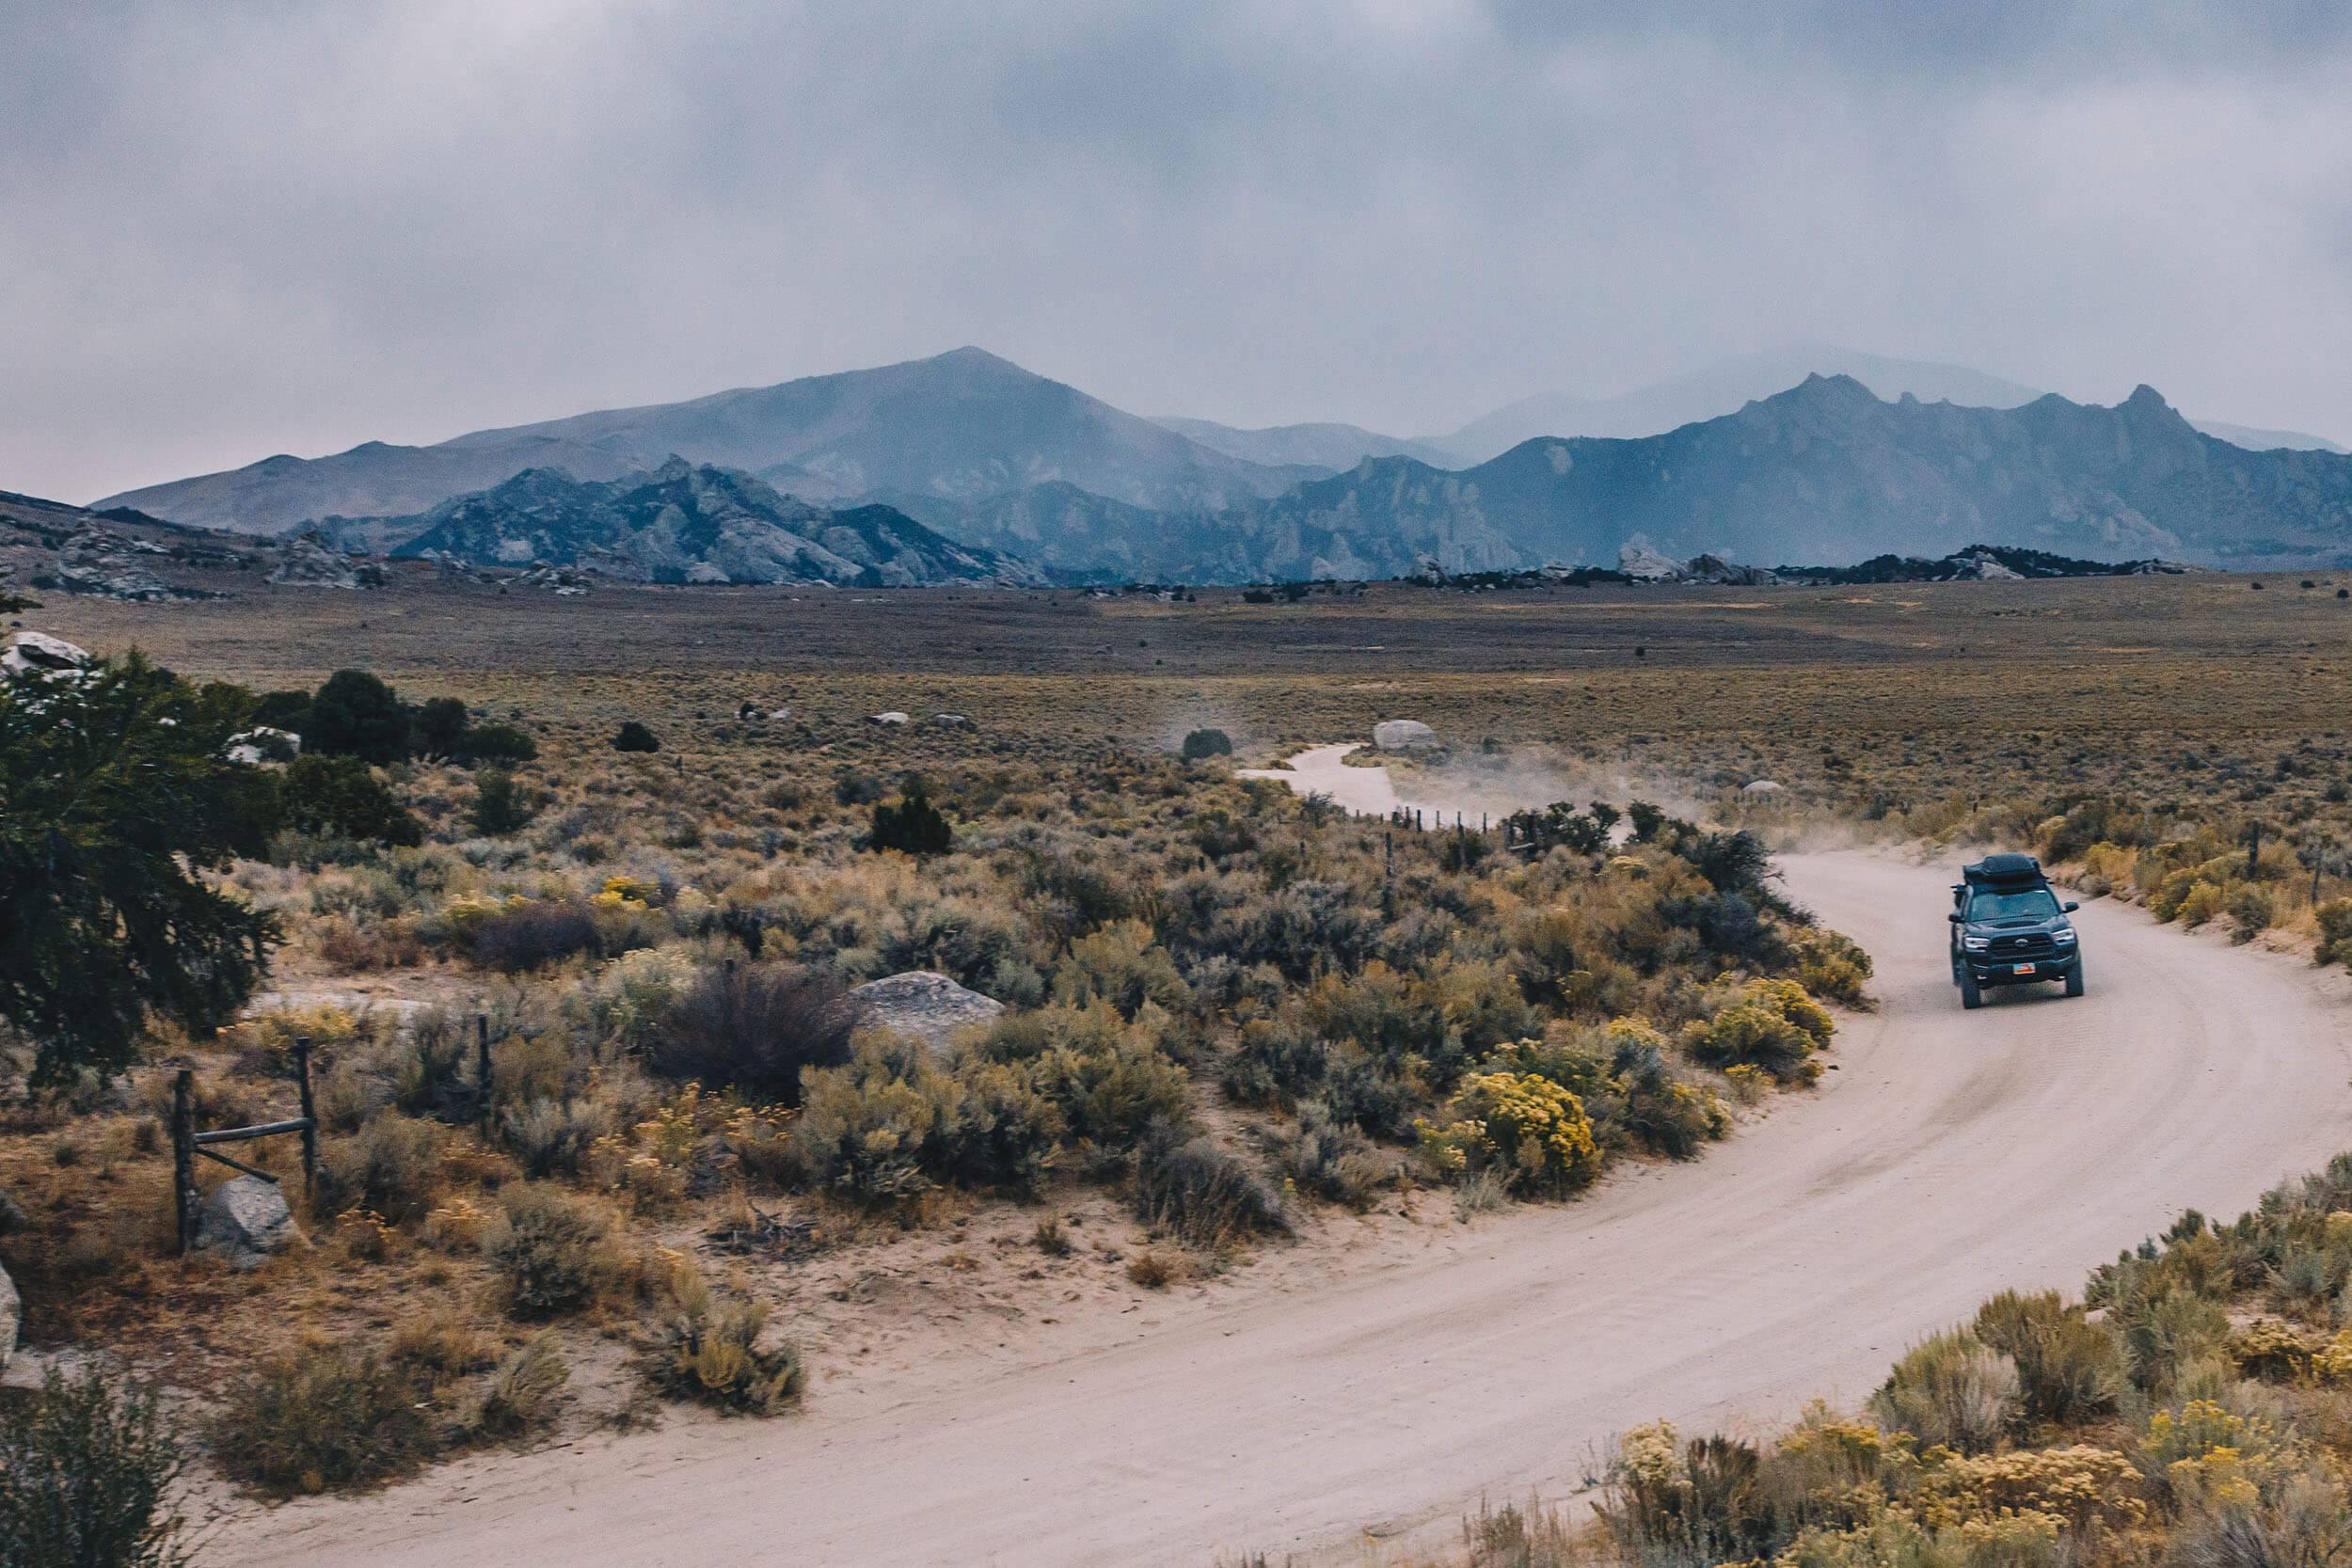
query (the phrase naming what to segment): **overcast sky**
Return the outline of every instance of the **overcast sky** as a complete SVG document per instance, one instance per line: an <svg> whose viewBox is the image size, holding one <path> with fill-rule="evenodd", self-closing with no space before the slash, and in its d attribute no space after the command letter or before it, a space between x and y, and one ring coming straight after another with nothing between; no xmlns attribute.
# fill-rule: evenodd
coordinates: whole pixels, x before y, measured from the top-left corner
<svg viewBox="0 0 2352 1568"><path fill-rule="evenodd" d="M2147 380L2190 414L2352 437L2352 10L2323 0L2217 3L1541 4L1482 0L979 0L973 4L469 0L320 3L0 0L0 487L73 499L288 451L306 455L907 358L975 342L1133 409L1251 423L1342 418L1402 435L1449 430L1502 401L1554 387L1606 393L1724 355L1800 338L1954 362L2109 403Z"/></svg>

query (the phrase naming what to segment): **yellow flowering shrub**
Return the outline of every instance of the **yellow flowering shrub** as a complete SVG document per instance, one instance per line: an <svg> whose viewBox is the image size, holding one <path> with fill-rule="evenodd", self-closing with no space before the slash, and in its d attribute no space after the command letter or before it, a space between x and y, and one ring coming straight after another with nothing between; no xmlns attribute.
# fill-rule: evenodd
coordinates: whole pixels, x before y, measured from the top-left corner
<svg viewBox="0 0 2352 1568"><path fill-rule="evenodd" d="M2303 1332L2277 1319L2260 1319L2231 1336L2229 1353L2240 1370L2249 1376L2276 1380L2295 1379L2312 1370L2318 1346Z"/></svg>
<svg viewBox="0 0 2352 1568"><path fill-rule="evenodd" d="M2339 1332L2313 1350L2310 1358L2310 1369L2312 1375L2324 1383L2340 1386L2352 1383L2352 1329Z"/></svg>
<svg viewBox="0 0 2352 1568"><path fill-rule="evenodd" d="M459 941L469 940L485 920L497 913L527 906L532 901L517 893L502 899L487 895L468 892L460 894L442 906L438 913L438 924L448 935Z"/></svg>
<svg viewBox="0 0 2352 1568"><path fill-rule="evenodd" d="M2140 1473L2128 1455L2094 1445L2075 1444L2062 1447L1952 1458L1924 1470L1915 1507L1923 1521L1934 1526L1977 1524L2009 1514L2042 1514L2078 1528L2092 1523L2118 1526L2138 1523L2145 1515L2145 1503L2136 1493Z"/></svg>
<svg viewBox="0 0 2352 1568"><path fill-rule="evenodd" d="M1781 978L1759 978L1750 981L1742 990L1742 999L1748 1004L1764 1007L1805 1032L1817 1047L1826 1045L1836 1030L1832 1017L1797 981Z"/></svg>
<svg viewBox="0 0 2352 1568"><path fill-rule="evenodd" d="M1466 1076L1448 1105L1453 1120L1438 1126L1418 1122L1424 1155L1446 1174L1493 1170L1512 1190L1566 1193L1585 1185L1598 1173L1601 1158L1589 1117L1579 1096L1537 1074L1494 1071Z"/></svg>

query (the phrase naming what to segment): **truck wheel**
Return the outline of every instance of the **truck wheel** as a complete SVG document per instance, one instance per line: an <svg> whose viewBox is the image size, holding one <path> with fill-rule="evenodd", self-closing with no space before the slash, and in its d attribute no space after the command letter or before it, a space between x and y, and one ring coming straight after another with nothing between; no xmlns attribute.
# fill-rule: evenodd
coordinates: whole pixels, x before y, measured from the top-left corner
<svg viewBox="0 0 2352 1568"><path fill-rule="evenodd" d="M2071 998L2077 998L2085 995L2085 975L2081 962L2079 960L2067 975L2064 984L2064 994Z"/></svg>
<svg viewBox="0 0 2352 1568"><path fill-rule="evenodd" d="M1960 977L1961 995L1963 1008L1972 1010L1980 1006L1982 999L1979 986L1973 974L1963 970Z"/></svg>

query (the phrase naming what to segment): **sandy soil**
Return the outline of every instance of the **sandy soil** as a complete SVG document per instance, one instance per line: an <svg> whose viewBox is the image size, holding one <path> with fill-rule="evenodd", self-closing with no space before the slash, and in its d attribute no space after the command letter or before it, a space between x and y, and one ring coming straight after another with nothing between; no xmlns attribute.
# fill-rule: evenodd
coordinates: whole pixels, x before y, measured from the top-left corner
<svg viewBox="0 0 2352 1568"><path fill-rule="evenodd" d="M2081 911L2091 994L2074 1002L2040 987L1963 1014L1947 981L1943 869L1855 852L1788 860L1790 891L1877 956L1882 1012L1847 1022L1827 1081L1692 1164L1635 1169L1576 1205L1514 1212L1464 1227L1373 1225L1354 1267L1258 1271L1053 1336L1008 1338L987 1313L971 1329L993 1352L929 1367L915 1359L819 1385L804 1415L762 1424L677 1420L659 1431L459 1464L376 1497L250 1512L223 1522L205 1554L217 1562L419 1568L464 1560L526 1564L1200 1564L1248 1550L1355 1563L1446 1538L1478 1496L1573 1495L1612 1433L1662 1415L1690 1426L1769 1427L1813 1396L1858 1401L1909 1339L1961 1317L2002 1286L2077 1287L2086 1270L2191 1206L2224 1214L2343 1147L2352 1058L2341 984L2296 958L2185 937L2128 908L2094 904Z"/></svg>

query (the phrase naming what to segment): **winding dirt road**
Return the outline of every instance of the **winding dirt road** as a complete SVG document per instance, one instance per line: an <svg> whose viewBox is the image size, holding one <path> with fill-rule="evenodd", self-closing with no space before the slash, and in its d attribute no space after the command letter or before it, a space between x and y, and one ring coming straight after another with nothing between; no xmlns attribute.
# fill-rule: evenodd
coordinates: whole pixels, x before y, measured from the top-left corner
<svg viewBox="0 0 2352 1568"><path fill-rule="evenodd" d="M2081 911L2091 994L2008 993L1973 1015L1960 1010L1944 964L1946 870L1839 852L1787 861L1790 892L1875 953L1883 1011L1846 1023L1828 1079L1692 1164L1632 1171L1579 1203L1482 1221L1476 1246L1370 1274L1317 1293L1212 1310L1117 1348L998 1372L886 1408L664 1431L568 1450L488 1460L355 1502L308 1503L229 1522L206 1560L245 1568L437 1568L458 1562L624 1568L712 1564L1207 1564L1222 1551L1364 1560L1363 1532L1443 1539L1476 1497L1572 1492L1609 1435L1643 1419L1769 1427L1815 1396L1857 1401L1909 1339L1958 1319L2002 1286L2078 1287L2087 1270L2190 1207L2233 1213L2269 1183L2349 1146L2345 1006L2307 963L2160 929L2135 910L2094 903Z"/></svg>

